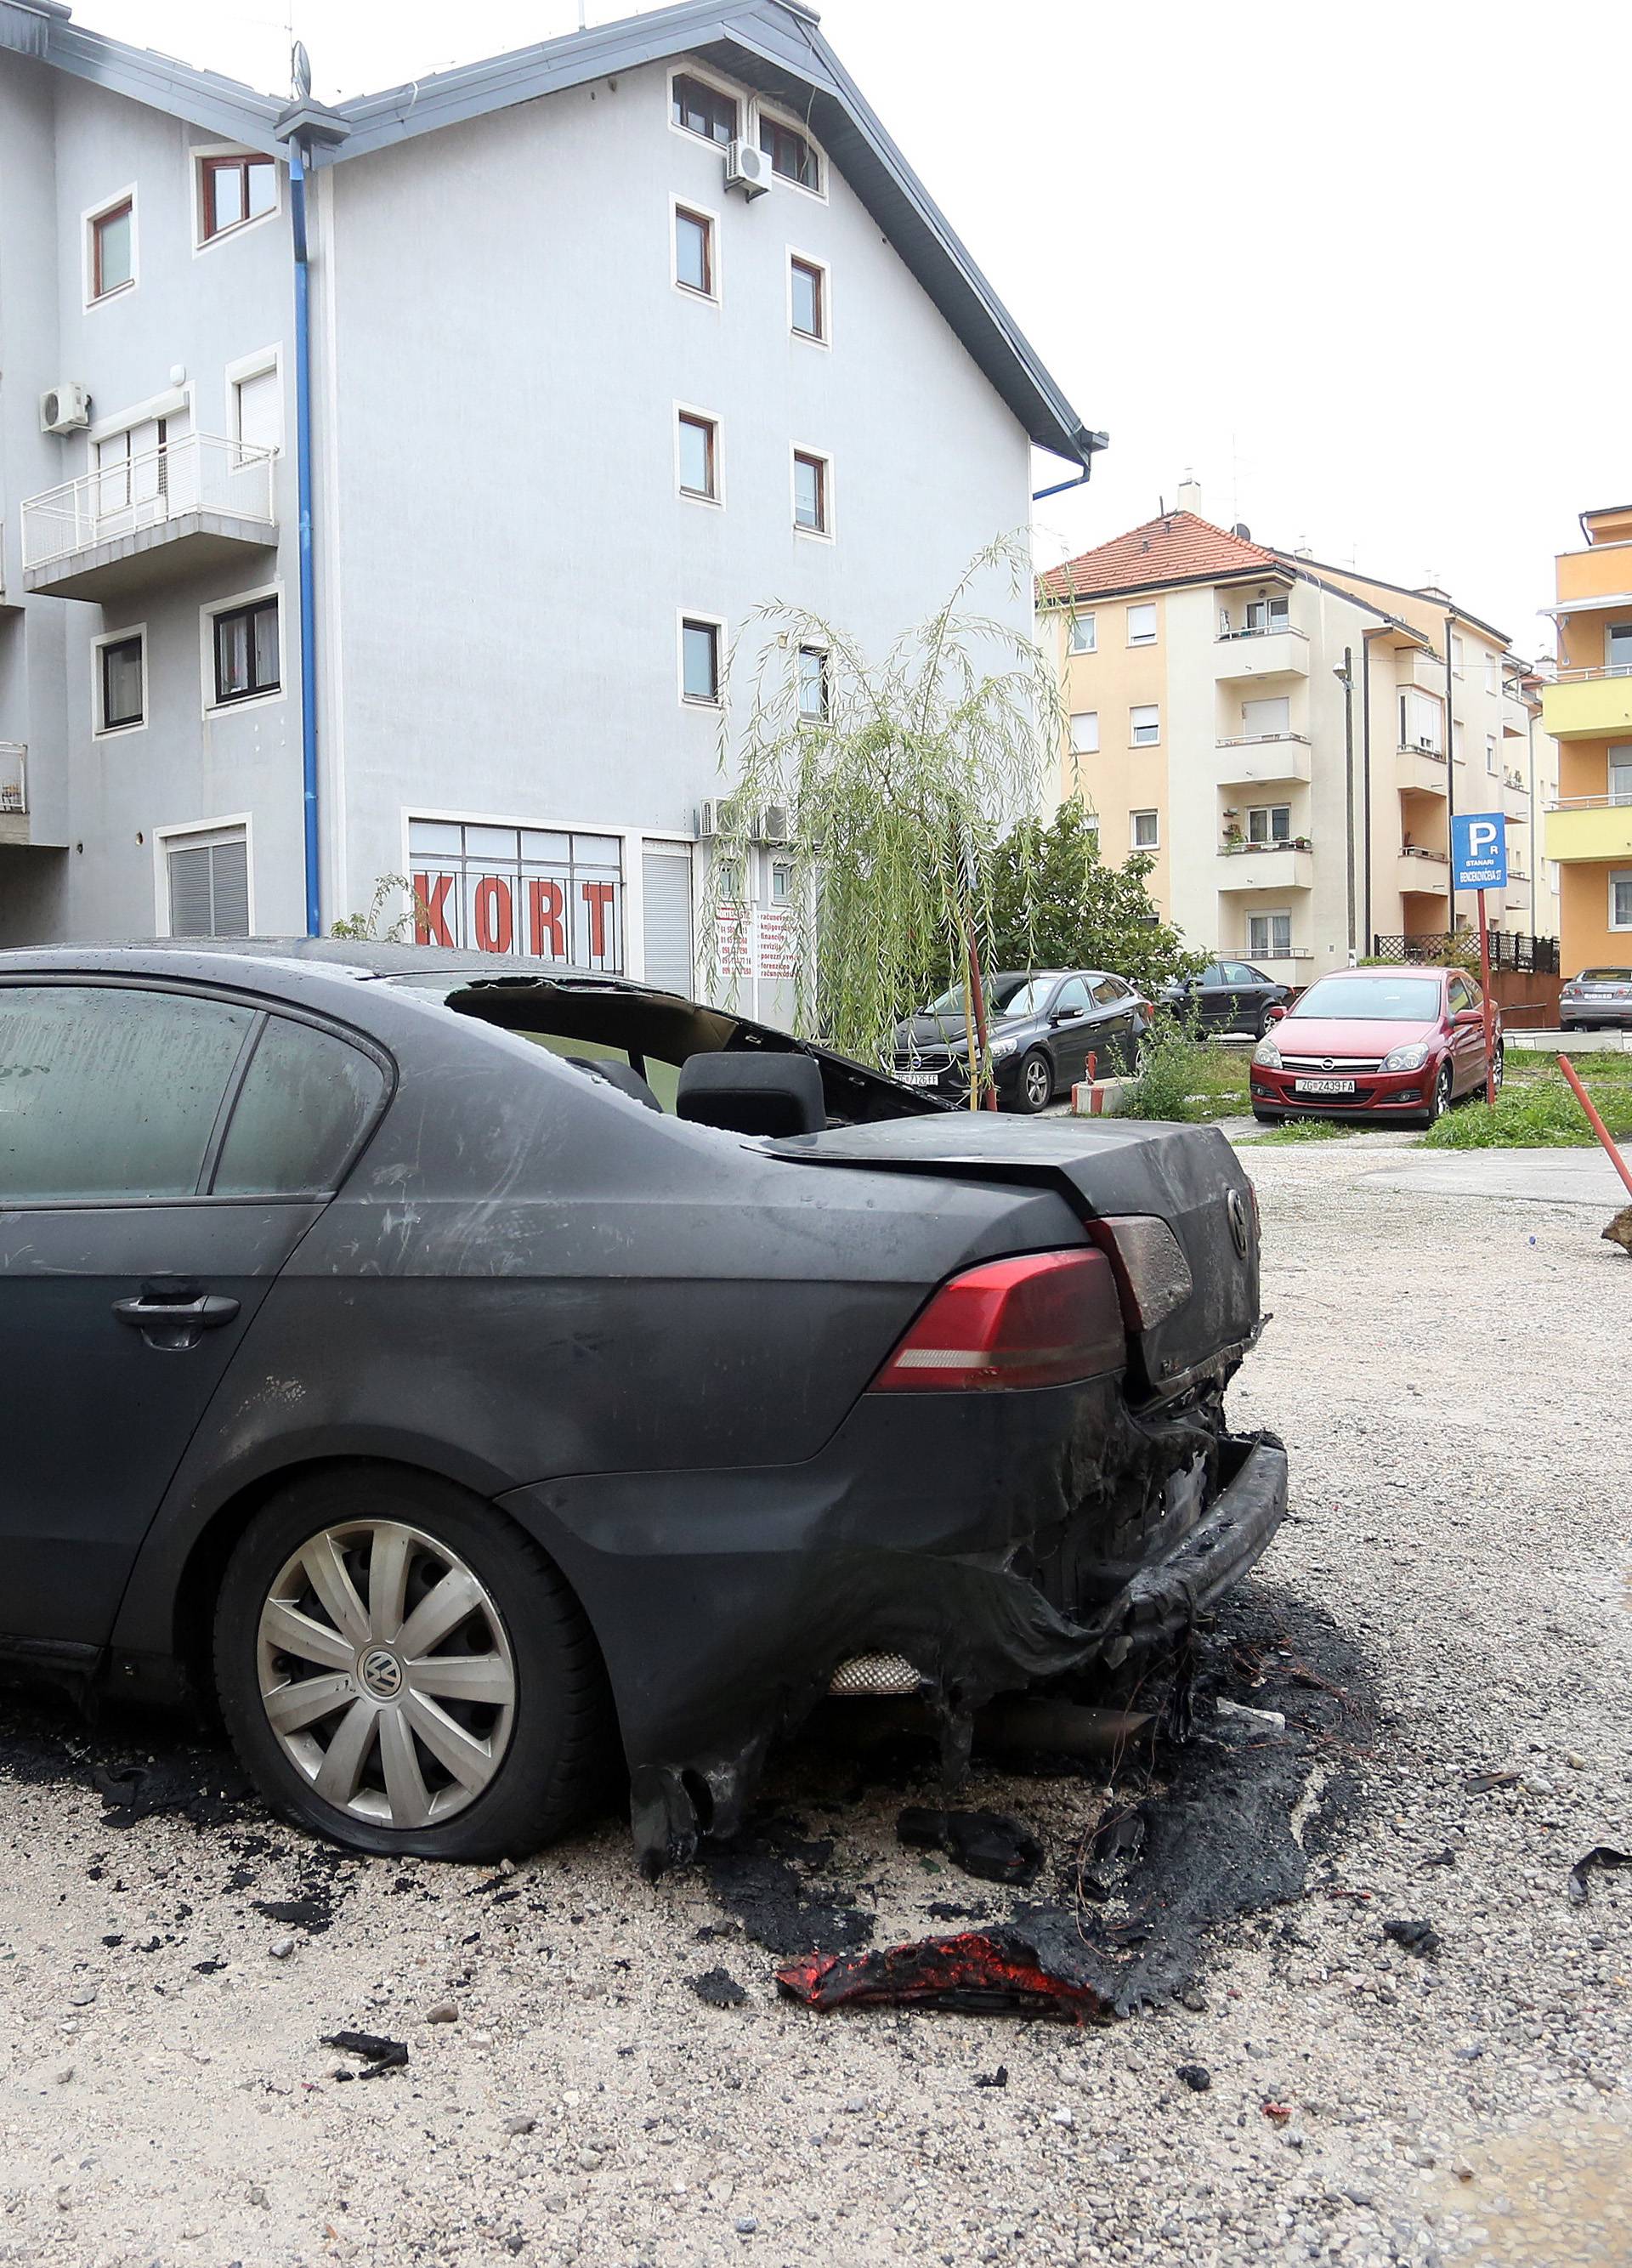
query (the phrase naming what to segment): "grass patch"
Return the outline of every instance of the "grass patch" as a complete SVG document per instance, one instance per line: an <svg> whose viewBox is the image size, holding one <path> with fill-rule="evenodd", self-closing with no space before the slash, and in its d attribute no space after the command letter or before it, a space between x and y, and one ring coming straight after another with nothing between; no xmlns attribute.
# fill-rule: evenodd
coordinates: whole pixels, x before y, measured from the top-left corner
<svg viewBox="0 0 1632 2268"><path fill-rule="evenodd" d="M1171 1018L1161 1018L1144 1046L1139 1072L1123 1092L1121 1115L1139 1119L1199 1123L1246 1115L1250 1108L1248 1090L1248 1049L1227 1048L1217 1040L1198 1040Z"/></svg>
<svg viewBox="0 0 1632 2268"><path fill-rule="evenodd" d="M1294 1145L1339 1138L1348 1138L1364 1130L1359 1124L1342 1121L1323 1119L1292 1120L1268 1130L1256 1138L1254 1145Z"/></svg>
<svg viewBox="0 0 1632 2268"><path fill-rule="evenodd" d="M1533 1071L1528 1061L1509 1057L1507 1079L1494 1110L1473 1100L1445 1114L1423 1138L1425 1147L1452 1150L1500 1147L1592 1146L1597 1140L1563 1075L1553 1065ZM1576 1066L1612 1136L1619 1141L1632 1138L1632 1079L1626 1070L1632 1058L1611 1057L1579 1060ZM1616 1068L1599 1073L1599 1061Z"/></svg>

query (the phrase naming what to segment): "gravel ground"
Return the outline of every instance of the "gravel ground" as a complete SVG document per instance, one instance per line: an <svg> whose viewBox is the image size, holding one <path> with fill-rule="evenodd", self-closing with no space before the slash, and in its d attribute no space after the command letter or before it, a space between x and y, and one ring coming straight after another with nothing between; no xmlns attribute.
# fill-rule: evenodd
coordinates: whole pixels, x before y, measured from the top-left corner
<svg viewBox="0 0 1632 2268"><path fill-rule="evenodd" d="M80 1727L45 1702L0 1706L0 2260L94 2268L526 2260L609 2268L999 2263L1459 2262L1602 2268L1632 2260L1632 1874L1595 1873L1584 1906L1566 1900L1568 1867L1594 1844L1632 1845L1632 1506L1622 1390L1632 1269L1581 1209L1426 1199L1367 1185L1377 1138L1256 1153L1274 1323L1233 1395L1236 1420L1275 1425L1294 1452L1294 1515L1249 1588L1260 1615L1325 1613L1364 1662L1385 1713L1298 1903L1222 1926L1187 2001L1104 2029L890 2011L814 2015L776 1998L772 1954L744 1936L701 1870L642 1886L618 1822L510 1873L352 1862L304 1844L235 1797L222 1759L159 1728ZM780 1765L769 1793L835 1843L826 1875L875 1912L878 1943L941 1927L928 1905L990 1891L895 1845L901 1786L851 1793L844 1756L808 1746ZM969 1800L1013 1813L1067 1856L1106 1800L1092 1782L980 1773ZM89 1777L136 1758L182 1809L108 1813ZM373 2078L321 2037L350 2028L407 2042L409 2063ZM1430 1920L1443 1945L1428 1958L1384 1940L1384 1918ZM719 1968L744 1989L740 2004L709 2007L688 1981ZM1506 1770L1518 1777L1476 1793L1467 1777Z"/></svg>

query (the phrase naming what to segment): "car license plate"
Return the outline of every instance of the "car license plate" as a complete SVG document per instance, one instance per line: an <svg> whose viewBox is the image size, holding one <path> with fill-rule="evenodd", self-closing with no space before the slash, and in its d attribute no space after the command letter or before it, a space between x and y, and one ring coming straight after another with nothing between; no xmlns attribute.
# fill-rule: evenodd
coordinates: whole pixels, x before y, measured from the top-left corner
<svg viewBox="0 0 1632 2268"><path fill-rule="evenodd" d="M1295 1094L1329 1096L1353 1096L1356 1090L1354 1079L1327 1078L1299 1078L1294 1080Z"/></svg>
<svg viewBox="0 0 1632 2268"><path fill-rule="evenodd" d="M943 1074L940 1071L933 1069L908 1069L894 1073L899 1082L912 1086L933 1086L938 1083Z"/></svg>

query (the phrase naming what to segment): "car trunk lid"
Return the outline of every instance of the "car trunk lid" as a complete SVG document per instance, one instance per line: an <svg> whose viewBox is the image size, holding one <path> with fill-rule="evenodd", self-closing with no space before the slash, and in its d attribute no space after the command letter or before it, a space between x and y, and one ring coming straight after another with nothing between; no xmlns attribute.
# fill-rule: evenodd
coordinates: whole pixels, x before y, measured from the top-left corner
<svg viewBox="0 0 1632 2268"><path fill-rule="evenodd" d="M1166 1396L1223 1361L1231 1366L1256 1334L1261 1316L1256 1210L1250 1184L1226 1139L1214 1128L1113 1120L1092 1125L1073 1120L1052 1121L1018 1130L992 1113L967 1112L845 1128L771 1143L773 1153L796 1162L1056 1187L1087 1226L1131 1216L1159 1218L1173 1231L1188 1266L1193 1289L1187 1300L1145 1330L1129 1329L1150 1391Z"/></svg>

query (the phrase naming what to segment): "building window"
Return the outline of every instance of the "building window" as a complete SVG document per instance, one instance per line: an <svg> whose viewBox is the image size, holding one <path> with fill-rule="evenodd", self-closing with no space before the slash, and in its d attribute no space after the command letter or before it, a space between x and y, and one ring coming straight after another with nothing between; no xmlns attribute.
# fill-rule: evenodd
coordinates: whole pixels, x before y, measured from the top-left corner
<svg viewBox="0 0 1632 2268"><path fill-rule="evenodd" d="M683 411L678 416L678 482L682 494L702 500L718 501L717 422L698 413Z"/></svg>
<svg viewBox="0 0 1632 2268"><path fill-rule="evenodd" d="M679 205L674 210L674 276L677 285L702 297L715 298L714 223L709 216Z"/></svg>
<svg viewBox="0 0 1632 2268"><path fill-rule="evenodd" d="M1099 747L1099 714L1095 712L1074 712L1070 718L1070 747L1074 754L1098 753Z"/></svg>
<svg viewBox="0 0 1632 2268"><path fill-rule="evenodd" d="M739 106L734 98L688 74L676 74L672 83L672 118L676 126L723 146L738 140Z"/></svg>
<svg viewBox="0 0 1632 2268"><path fill-rule="evenodd" d="M281 688L279 616L279 601L275 595L217 613L211 618L214 665L214 700L218 706L278 692Z"/></svg>
<svg viewBox="0 0 1632 2268"><path fill-rule="evenodd" d="M1131 845L1135 851L1152 851L1159 847L1158 814L1152 809L1131 813Z"/></svg>
<svg viewBox="0 0 1632 2268"><path fill-rule="evenodd" d="M802 722L824 723L829 715L828 658L827 652L820 648L801 646L798 655L798 711Z"/></svg>
<svg viewBox="0 0 1632 2268"><path fill-rule="evenodd" d="M1452 750L1454 761L1459 763L1465 762L1465 728L1461 720L1452 720Z"/></svg>
<svg viewBox="0 0 1632 2268"><path fill-rule="evenodd" d="M1444 753L1442 704L1435 698L1414 688L1408 688L1400 695L1400 744L1402 748L1437 754Z"/></svg>
<svg viewBox="0 0 1632 2268"><path fill-rule="evenodd" d="M1607 623L1605 632L1605 666L1613 672L1622 673L1632 669L1632 621Z"/></svg>
<svg viewBox="0 0 1632 2268"><path fill-rule="evenodd" d="M1498 770L1496 735L1488 733L1485 736L1485 763L1487 773L1492 776L1496 775Z"/></svg>
<svg viewBox="0 0 1632 2268"><path fill-rule="evenodd" d="M1129 646L1155 644L1157 638L1157 609L1154 602L1128 606L1126 610L1127 619L1127 642Z"/></svg>
<svg viewBox="0 0 1632 2268"><path fill-rule="evenodd" d="M204 158L200 164L200 204L202 239L206 242L271 212L276 209L278 187L276 162L263 154Z"/></svg>
<svg viewBox="0 0 1632 2268"><path fill-rule="evenodd" d="M241 463L248 460L244 453L251 451L276 451L283 446L283 415L279 372L275 361L232 379L230 388L230 431Z"/></svg>
<svg viewBox="0 0 1632 2268"><path fill-rule="evenodd" d="M1611 871L1609 878L1609 926L1613 931L1632 930L1632 870Z"/></svg>
<svg viewBox="0 0 1632 2268"><path fill-rule="evenodd" d="M1288 597L1282 595L1248 601L1246 612L1246 629L1249 634L1265 634L1289 627L1290 606Z"/></svg>
<svg viewBox="0 0 1632 2268"><path fill-rule="evenodd" d="M1290 805L1281 804L1268 806L1250 807L1247 812L1246 840L1249 843L1265 845L1290 842L1291 834Z"/></svg>
<svg viewBox="0 0 1632 2268"><path fill-rule="evenodd" d="M793 869L791 860L776 859L771 862L769 901L774 905L786 905L793 901Z"/></svg>
<svg viewBox="0 0 1632 2268"><path fill-rule="evenodd" d="M238 826L166 837L165 852L169 935L173 937L248 937L250 931L246 828Z"/></svg>
<svg viewBox="0 0 1632 2268"><path fill-rule="evenodd" d="M1097 616L1090 614L1074 614L1070 617L1068 630L1068 651L1072 654L1088 654L1097 652Z"/></svg>
<svg viewBox="0 0 1632 2268"><path fill-rule="evenodd" d="M830 533L829 470L828 460L814 453L795 450L793 456L793 513L796 528L823 535Z"/></svg>
<svg viewBox="0 0 1632 2268"><path fill-rule="evenodd" d="M720 624L705 618L684 618L681 626L681 689L684 701L718 706L720 693Z"/></svg>
<svg viewBox="0 0 1632 2268"><path fill-rule="evenodd" d="M96 729L102 733L139 727L145 722L145 663L144 634L138 630L99 640L93 649L96 659Z"/></svg>
<svg viewBox="0 0 1632 2268"><path fill-rule="evenodd" d="M760 148L771 158L772 172L807 189L819 192L820 184L818 159L811 144L801 132L777 121L762 115L760 122Z"/></svg>
<svg viewBox="0 0 1632 2268"><path fill-rule="evenodd" d="M1263 699L1246 701L1242 703L1242 735L1246 739L1284 738L1290 733L1290 696L1274 696Z"/></svg>
<svg viewBox="0 0 1632 2268"><path fill-rule="evenodd" d="M1632 744L1611 744L1607 755L1607 791L1610 806L1618 807L1632 806Z"/></svg>
<svg viewBox="0 0 1632 2268"><path fill-rule="evenodd" d="M598 972L621 974L625 968L623 843L621 837L545 828L409 820L409 860L416 941L495 954L523 954Z"/></svg>
<svg viewBox="0 0 1632 2268"><path fill-rule="evenodd" d="M100 300L132 285L135 276L134 199L129 196L90 219L91 299Z"/></svg>
<svg viewBox="0 0 1632 2268"><path fill-rule="evenodd" d="M825 342L827 336L827 272L820 264L797 255L790 255L790 328L796 335L816 342Z"/></svg>
<svg viewBox="0 0 1632 2268"><path fill-rule="evenodd" d="M1248 956L1254 961L1283 959L1290 956L1291 950L1291 917L1288 911L1250 915L1248 924Z"/></svg>
<svg viewBox="0 0 1632 2268"><path fill-rule="evenodd" d="M1157 745L1160 737L1158 704L1135 706L1130 711L1130 743L1136 747Z"/></svg>
<svg viewBox="0 0 1632 2268"><path fill-rule="evenodd" d="M1465 643L1460 636L1452 634L1450 639L1451 659L1453 677L1461 678L1465 673Z"/></svg>

